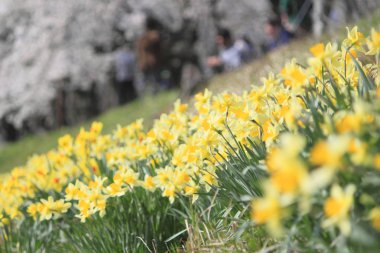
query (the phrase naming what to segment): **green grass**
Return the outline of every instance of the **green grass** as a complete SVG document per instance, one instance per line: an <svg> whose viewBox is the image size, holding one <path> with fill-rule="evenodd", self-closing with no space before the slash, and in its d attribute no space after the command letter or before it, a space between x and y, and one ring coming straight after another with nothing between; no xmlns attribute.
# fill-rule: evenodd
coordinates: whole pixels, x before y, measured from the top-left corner
<svg viewBox="0 0 380 253"><path fill-rule="evenodd" d="M118 124L122 125L126 125L139 118L144 118L144 122L145 126L149 126L153 124L154 119L159 117L161 113L167 111L178 96L178 91L170 91L168 92L163 92L154 97L148 96L134 101L124 106L117 107L110 110L99 116L75 126L65 127L49 132L42 134L32 135L24 137L16 142L8 144L0 149L0 173L6 172L17 166L24 164L29 156L45 152L57 146L57 139L61 136L68 133L74 135L78 132L81 127L88 128L93 121L101 121L104 125L103 131L107 133L111 132Z"/></svg>

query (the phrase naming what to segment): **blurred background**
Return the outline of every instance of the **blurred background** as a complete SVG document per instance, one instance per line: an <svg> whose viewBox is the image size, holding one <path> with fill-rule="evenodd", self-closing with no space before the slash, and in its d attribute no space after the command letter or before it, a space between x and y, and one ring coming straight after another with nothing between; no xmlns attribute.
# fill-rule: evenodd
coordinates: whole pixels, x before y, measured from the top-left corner
<svg viewBox="0 0 380 253"><path fill-rule="evenodd" d="M320 36L324 33L334 33L336 28L365 16L380 7L380 0L192 0L0 0L0 140L3 144L17 140L23 136L79 123L100 114L113 107L127 104L148 94L156 94L169 89L179 89L182 97L190 96L198 87L204 87L213 75L234 70L297 38ZM154 98L149 104L141 103L132 110L143 110L144 106L155 107Z"/></svg>

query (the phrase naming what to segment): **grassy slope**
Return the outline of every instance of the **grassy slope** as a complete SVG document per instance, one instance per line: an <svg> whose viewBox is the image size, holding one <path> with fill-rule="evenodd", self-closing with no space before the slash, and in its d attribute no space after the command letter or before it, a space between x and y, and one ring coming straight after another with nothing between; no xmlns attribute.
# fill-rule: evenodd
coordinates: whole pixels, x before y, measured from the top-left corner
<svg viewBox="0 0 380 253"><path fill-rule="evenodd" d="M321 38L317 39L310 36L299 39L274 51L251 63L235 71L217 76L209 82L208 87L211 91L219 92L227 90L236 92L248 89L253 84L259 83L261 77L265 77L270 72L278 73L289 59L296 58L299 63L304 63L310 54L308 49L314 44L320 42L339 41L346 36L346 31L343 27L333 34L326 34ZM360 31L364 32L365 34L369 34L371 27L379 29L380 27L380 10L377 10L374 14L364 18L357 22Z"/></svg>
<svg viewBox="0 0 380 253"><path fill-rule="evenodd" d="M135 101L127 105L114 108L95 118L76 126L64 127L57 130L42 134L25 137L18 141L0 148L0 173L8 171L13 168L12 167L23 164L29 156L47 151L57 146L57 139L64 134L69 133L74 135L79 131L80 127L88 127L94 121L101 121L104 125L104 132L111 132L118 124L125 125L139 118L144 118L144 123L148 126L152 124L154 118L156 118L164 111L168 110L169 108L178 96L178 91L171 91L169 92L164 92L154 97L145 97Z"/></svg>
<svg viewBox="0 0 380 253"><path fill-rule="evenodd" d="M345 36L345 28L331 35L325 35L323 38L317 39L310 37L306 37L295 41L270 53L263 57L235 71L217 76L208 81L207 88L215 92L228 91L241 91L248 88L253 84L258 83L260 77L264 77L269 71L278 72L285 63L285 62L292 58L297 58L301 63L306 60L309 54L307 49L313 44L320 41L333 41L339 40ZM160 113L168 109L178 95L176 92L160 93L156 98L144 98L127 105L113 109L98 117L80 125L87 127L93 120L98 120L104 123L104 128L105 132L110 132L118 124L124 125L138 118L144 118L146 125L150 125L154 118L158 117ZM26 161L27 157L35 153L41 153L55 147L57 142L57 138L66 133L74 134L78 132L80 126L72 126L59 129L45 134L26 137L15 143L7 145L6 147L0 148L0 172L4 172L9 170L14 166L22 164ZM380 22L380 9L372 15L358 22L361 31L368 33L371 27L379 28Z"/></svg>

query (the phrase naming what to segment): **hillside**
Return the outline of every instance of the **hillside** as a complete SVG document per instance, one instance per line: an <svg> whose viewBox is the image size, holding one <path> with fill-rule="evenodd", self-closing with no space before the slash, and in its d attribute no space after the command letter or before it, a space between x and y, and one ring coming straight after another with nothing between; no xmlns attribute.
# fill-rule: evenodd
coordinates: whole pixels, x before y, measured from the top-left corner
<svg viewBox="0 0 380 253"><path fill-rule="evenodd" d="M74 126L61 128L47 133L27 136L14 143L9 144L0 148L0 172L6 172L16 166L24 163L28 157L34 154L42 153L54 148L57 144L57 138L66 133L74 134L78 132L81 127L88 127L91 121L100 121L104 123L105 133L109 132L114 129L117 124L125 125L139 118L144 118L146 126L151 125L154 119L158 117L160 113L168 111L178 96L178 91L162 92L155 97L147 97L139 99L125 106L115 108L93 119L81 124ZM313 44L320 41L338 41L344 36L346 31L343 27L337 32L331 35L326 33L322 38L316 39L311 37L307 37L296 40L289 44L272 52L233 72L217 75L199 88L202 89L206 87L213 92L232 91L241 91L247 89L253 84L259 84L259 78L264 76L270 71L277 71L283 66L285 62L296 56L300 62L305 59L308 54L308 48ZM372 16L360 20L357 24L364 33L368 34L370 27L379 27L380 23L380 11L376 11Z"/></svg>
<svg viewBox="0 0 380 253"><path fill-rule="evenodd" d="M258 84L261 77L265 76L269 72L276 72L280 70L288 60L295 58L299 61L304 63L304 62L309 55L309 48L314 44L318 42L339 41L346 35L346 28L342 28L332 34L325 34L320 38L314 38L310 36L296 40L289 44L277 49L257 60L233 72L219 75L214 77L207 85L208 89L217 92L225 91L225 90L229 91L246 90L253 84ZM377 10L374 14L360 20L354 24L350 24L347 26L359 25L357 26L367 35L372 27L380 27L380 10Z"/></svg>

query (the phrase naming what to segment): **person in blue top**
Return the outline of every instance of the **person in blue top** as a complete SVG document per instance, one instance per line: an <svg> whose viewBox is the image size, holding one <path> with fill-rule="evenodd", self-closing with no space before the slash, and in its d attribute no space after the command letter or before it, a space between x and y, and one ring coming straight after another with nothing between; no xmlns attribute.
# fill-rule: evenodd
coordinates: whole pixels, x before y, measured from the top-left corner
<svg viewBox="0 0 380 253"><path fill-rule="evenodd" d="M291 34L284 29L281 24L281 20L275 18L273 19L269 19L266 23L264 28L267 39L265 45L265 51L270 51L280 46L288 43L291 39Z"/></svg>

